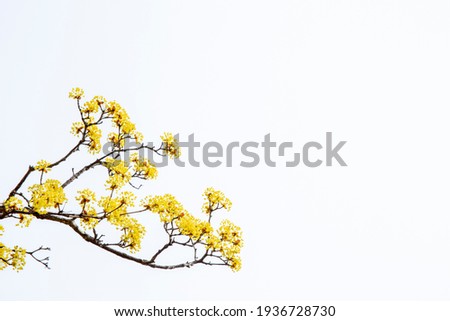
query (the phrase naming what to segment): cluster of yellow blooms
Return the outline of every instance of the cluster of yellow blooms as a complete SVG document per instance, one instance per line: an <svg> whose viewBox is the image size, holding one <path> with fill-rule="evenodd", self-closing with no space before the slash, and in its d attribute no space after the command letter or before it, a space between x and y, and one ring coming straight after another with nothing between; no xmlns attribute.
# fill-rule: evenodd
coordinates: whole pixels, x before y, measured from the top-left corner
<svg viewBox="0 0 450 321"><path fill-rule="evenodd" d="M108 134L108 140L113 143L114 146L121 148L123 148L125 144L125 140L122 136L115 132L112 132Z"/></svg>
<svg viewBox="0 0 450 321"><path fill-rule="evenodd" d="M86 229L92 229L96 227L99 221L97 218L97 211L94 206L96 200L96 196L94 192L88 189L84 189L79 191L78 190L78 194L75 199L76 199L82 208L82 212L83 216L80 220L81 225Z"/></svg>
<svg viewBox="0 0 450 321"><path fill-rule="evenodd" d="M163 152L171 158L178 158L181 156L181 152L180 148L179 143L174 137L172 133L165 132L164 134L160 136L161 139L163 143Z"/></svg>
<svg viewBox="0 0 450 321"><path fill-rule="evenodd" d="M138 143L142 143L143 139L142 133L138 132L135 125L131 120L125 109L117 101L108 101L102 96L96 96L92 99L84 103L83 107L80 109L83 115L83 122L73 122L71 129L71 133L76 136L80 136L86 134L89 139L89 143L88 147L90 152L94 154L99 153L101 149L101 145L100 141L102 136L102 132L97 125L105 118L111 118L113 126L119 130L115 132L108 133L108 140L112 142L115 147L124 148L125 138L129 137L134 139ZM178 141L174 138L173 134L165 132L161 137L163 144L163 152L171 158L176 158L180 157L181 153ZM73 88L69 93L69 97L78 100L84 97L84 91L80 88ZM93 115L101 111L99 120L95 121Z"/></svg>
<svg viewBox="0 0 450 321"><path fill-rule="evenodd" d="M110 133L108 137L115 145L123 147L125 136L133 138L139 143L143 141L143 135L136 131L135 123L132 123L125 109L118 103L114 101L109 102L102 96L96 96L92 99L84 103L84 105L80 109L83 115L83 122L74 122L71 129L71 133L77 136L83 135L85 133L89 139L88 150L93 154L99 153L101 149L101 142L102 133L97 124L99 124L106 116L111 118L114 126L119 129L119 133ZM84 91L79 88L73 88L69 95L70 98L80 100L84 95ZM101 109L101 114L99 120L95 121L93 115L99 112Z"/></svg>
<svg viewBox="0 0 450 321"><path fill-rule="evenodd" d="M141 201L141 206L142 206L152 212L159 214L161 222L168 223L181 216L181 214L185 212L183 206L177 201L173 195L169 194L167 194L160 196L153 196L155 197L148 196Z"/></svg>
<svg viewBox="0 0 450 321"><path fill-rule="evenodd" d="M132 252L136 252L140 250L142 241L146 231L144 226L139 223L137 219L131 217L128 213L128 208L134 206L134 202L136 198L134 194L128 191L124 191L119 196L114 198L108 197L102 197L97 204L104 209L103 210L107 217L108 222L115 226L123 232L121 240L128 249Z"/></svg>
<svg viewBox="0 0 450 321"><path fill-rule="evenodd" d="M71 129L71 133L76 136L80 136L84 131L85 127L83 123L81 122L74 122L72 125Z"/></svg>
<svg viewBox="0 0 450 321"><path fill-rule="evenodd" d="M128 162L108 157L102 163L108 170L109 175L105 184L109 195L98 198L91 189L83 189L78 191L75 199L81 207L80 224L86 229L93 229L104 219L121 231L120 245L134 253L140 250L146 229L128 210L135 206L136 195L129 191L118 192L135 177L146 179L155 179L158 174L157 168L149 160L134 153ZM210 254L219 253L224 261L236 272L241 268L240 250L243 245L241 229L228 220L223 220L218 228L214 229L210 222L212 212L221 209L230 210L232 203L222 192L208 187L203 194L205 201L202 207L203 212L209 215L208 220L202 220L188 213L172 194L167 194L160 196L148 196L141 201L141 207L159 215L161 222L173 224L178 233L189 238L193 243L204 245ZM132 138L141 144L143 137L120 104L114 101L107 101L103 96L97 96L80 106L79 102L84 96L84 91L80 88L73 88L69 94L70 98L76 99L82 116L82 122L73 123L71 131L76 136L87 138L89 153L100 153L102 133L98 125L105 119L110 119L117 131L108 135L108 139L120 151L124 146L125 138ZM29 190L31 196L28 202L32 210L28 207L24 207L22 199L16 196L9 197L3 204L5 212L18 214L19 226L25 227L29 225L35 213L43 215L54 209L59 209L67 200L65 193L60 181L52 178L38 184L30 185ZM22 270L25 264L26 251L19 247L9 248L0 242L0 271L10 265L14 270ZM179 143L171 133L165 132L161 137L163 143L162 152L171 158L179 158L181 153ZM50 172L52 164L42 159L33 168L43 174ZM4 229L0 224L0 237ZM99 119L95 119L94 115L99 113Z"/></svg>
<svg viewBox="0 0 450 321"><path fill-rule="evenodd" d="M96 154L100 152L102 146L101 143L102 132L100 128L96 125L89 125L86 130L87 136L90 139L88 147L88 151L93 154Z"/></svg>
<svg viewBox="0 0 450 321"><path fill-rule="evenodd" d="M100 106L102 106L106 103L106 99L102 96L95 96L92 100L84 103L84 106L81 110L83 113L88 115L89 114L97 113L99 110Z"/></svg>
<svg viewBox="0 0 450 321"><path fill-rule="evenodd" d="M170 194L166 194L161 196L149 196L142 200L141 205L150 211L159 215L161 221L166 223L173 222L178 228L180 233L192 239L193 241L202 240L209 250L220 252L227 261L233 271L238 271L241 267L241 260L239 255L243 245L241 229L237 226L228 220L223 220L216 232L209 222L197 218L185 211L182 205ZM209 188L204 192L208 207L213 209L224 208L229 210L231 207L231 201L220 191ZM206 212L210 214L211 210ZM204 210L206 205L203 205Z"/></svg>
<svg viewBox="0 0 450 321"><path fill-rule="evenodd" d="M146 179L156 179L158 173L157 169L148 159L141 157L136 153L134 153L131 157L131 161L133 164L133 168L136 174Z"/></svg>
<svg viewBox="0 0 450 321"><path fill-rule="evenodd" d="M22 200L15 196L12 196L7 199L4 203L4 207L6 212L8 213L21 211L22 212L27 211L28 210L24 208ZM30 214L19 213L19 220L18 224L15 225L17 226L24 227L28 227L34 217Z"/></svg>
<svg viewBox="0 0 450 321"><path fill-rule="evenodd" d="M111 190L120 189L130 182L132 175L127 164L123 161L119 160L115 160L112 158L108 158L104 161L104 165L109 171L109 177L106 182L107 189Z"/></svg>
<svg viewBox="0 0 450 321"><path fill-rule="evenodd" d="M213 232L213 228L209 222L199 219L188 213L183 213L175 222L179 229L180 233L191 238L192 240L197 241L201 237L210 233Z"/></svg>
<svg viewBox="0 0 450 321"><path fill-rule="evenodd" d="M35 184L29 187L29 191L31 192L31 198L30 202L33 208L37 213L42 214L46 214L49 208L57 208L64 203L67 199L65 195L64 190L61 185L60 181L53 179L49 179L42 184Z"/></svg>
<svg viewBox="0 0 450 321"><path fill-rule="evenodd" d="M52 164L44 160L40 160L42 161L38 161L37 166L36 164L35 169L39 171L44 173L48 173L51 169L49 166Z"/></svg>
<svg viewBox="0 0 450 321"><path fill-rule="evenodd" d="M232 203L223 193L223 192L213 189L215 188L210 187L205 190L203 194L203 196L205 201L202 208L202 211L207 214L210 215L212 211L223 208L227 210L228 211L230 211L232 204Z"/></svg>
<svg viewBox="0 0 450 321"><path fill-rule="evenodd" d="M6 212L21 211L23 210L23 204L22 200L15 196L11 196L13 197L9 197L4 203L4 205Z"/></svg>
<svg viewBox="0 0 450 321"><path fill-rule="evenodd" d="M78 192L76 199L82 208L82 217L80 221L84 228L89 229L95 228L99 221L98 214L94 204L102 208L108 221L123 232L121 239L124 245L132 252L138 251L141 246L141 241L145 233L145 229L135 218L131 218L127 213L128 207L134 205L135 197L133 193L125 191L117 197L102 197L96 202L96 194L87 188ZM113 126L119 131L108 133L108 140L120 149L124 147L125 137L131 137L139 143L143 141L142 133L136 131L135 125L130 119L125 109L115 101L108 101L102 96L96 96L89 101L85 102L81 110L85 122L75 122L72 126L71 133L77 136L86 134L89 139L88 150L94 154L100 152L102 133L98 125L105 117L111 118ZM129 183L133 175L128 164L123 161L106 158L103 163L110 173L105 185L107 189L112 191L119 190ZM156 178L157 170L149 161L137 158L132 160L135 173L147 178ZM84 96L84 90L75 87L69 94L69 98L80 99ZM93 115L101 111L99 120L95 122Z"/></svg>
<svg viewBox="0 0 450 321"><path fill-rule="evenodd" d="M207 248L213 251L217 251L221 253L228 261L233 271L238 271L241 267L241 259L239 255L243 244L242 237L242 233L240 228L228 220L223 220L220 225L219 229L214 233L210 233L205 236L205 241Z"/></svg>
<svg viewBox="0 0 450 321"><path fill-rule="evenodd" d="M112 121L114 126L119 129L120 133L126 135L130 135L130 137L134 138L138 143L142 142L143 138L142 134L136 131L135 123L132 123L128 114L124 108L118 103L114 101L106 103L106 112L112 116Z"/></svg>
<svg viewBox="0 0 450 321"><path fill-rule="evenodd" d="M69 93L69 98L76 99L80 100L83 96L84 98L84 90L80 88L76 87L77 88L73 88Z"/></svg>
<svg viewBox="0 0 450 321"><path fill-rule="evenodd" d="M239 256L241 249L243 245L242 237L242 233L240 228L228 220L223 220L220 225L218 231L219 237L221 241L220 246L218 249L231 263L231 268L234 270L239 270L241 266L241 260Z"/></svg>
<svg viewBox="0 0 450 321"><path fill-rule="evenodd" d="M15 245L12 249L8 247L0 241L0 271L10 266L16 271L22 270L25 265L26 261L25 259L26 255L26 250ZM0 236L4 235L3 234L4 228L0 224Z"/></svg>

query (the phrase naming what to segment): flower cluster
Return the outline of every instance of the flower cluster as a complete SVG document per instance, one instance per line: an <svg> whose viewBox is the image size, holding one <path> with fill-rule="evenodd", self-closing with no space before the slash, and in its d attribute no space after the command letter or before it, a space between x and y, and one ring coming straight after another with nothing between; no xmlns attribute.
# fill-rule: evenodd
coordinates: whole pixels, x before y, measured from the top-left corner
<svg viewBox="0 0 450 321"><path fill-rule="evenodd" d="M15 196L12 196L7 199L4 203L4 207L6 212L8 213L21 212L18 217L19 221L16 225L17 226L24 227L28 227L30 224L33 218L34 217L30 214L23 213L23 212L27 212L27 208L24 208L22 199L19 198Z"/></svg>
<svg viewBox="0 0 450 321"><path fill-rule="evenodd" d="M8 247L0 241L0 271L10 266L16 271L22 270L26 263L25 259L26 255L26 251L22 248L15 246L12 248ZM4 235L3 234L4 228L0 224L0 236Z"/></svg>
<svg viewBox="0 0 450 321"><path fill-rule="evenodd" d="M42 161L38 161L37 165L34 168L39 171L44 173L48 173L51 169L51 163L48 162L44 160L40 160Z"/></svg>
<svg viewBox="0 0 450 321"><path fill-rule="evenodd" d="M101 142L102 132L98 126L96 125L91 125L87 127L87 137L89 138L88 149L90 153L95 154L99 153L101 149Z"/></svg>
<svg viewBox="0 0 450 321"><path fill-rule="evenodd" d="M180 234L188 237L194 242L201 241L211 253L219 253L226 264L230 266L233 271L238 271L241 267L241 260L239 255L243 245L241 228L229 221L224 219L216 231L210 223L197 218L186 211L173 195L169 194L159 196L148 196L142 201L141 205L150 211L159 215L162 222L167 223L172 223L177 227ZM204 195L207 201L208 208L212 208L214 210L223 208L229 210L231 206L230 200L220 191L209 188L205 190Z"/></svg>
<svg viewBox="0 0 450 321"><path fill-rule="evenodd" d="M112 158L107 158L104 163L104 165L109 171L109 177L106 182L106 186L108 190L120 189L130 182L132 175L127 164L123 161L119 160L115 160Z"/></svg>
<svg viewBox="0 0 450 321"><path fill-rule="evenodd" d="M77 88L73 88L69 93L69 98L80 100L83 96L84 98L84 90L80 88L76 87Z"/></svg>
<svg viewBox="0 0 450 321"><path fill-rule="evenodd" d="M227 261L233 271L238 271L241 267L241 262L240 253L242 246L243 248L242 232L240 228L228 220L223 220L220 225L220 226L216 232L208 234L205 238L205 241L207 248L214 252L220 252Z"/></svg>
<svg viewBox="0 0 450 321"><path fill-rule="evenodd" d="M97 211L94 206L96 200L96 196L94 192L89 189L85 189L78 191L78 195L75 198L79 204L82 208L82 213L81 211L82 216L80 220L81 225L86 229L91 229L95 228L99 221L97 217Z"/></svg>
<svg viewBox="0 0 450 321"><path fill-rule="evenodd" d="M148 180L157 178L158 170L150 160L135 153L126 161L121 160L123 153L140 152L149 149L174 159L181 156L179 141L170 133L166 132L160 136L163 144L157 149L142 145L143 135L136 128L125 109L115 101L108 101L102 96L96 96L82 105L80 101L84 96L84 91L80 88L73 88L69 93L69 97L75 100L82 120L72 124L71 133L80 138L78 144L58 162L52 163L42 160L29 170L2 206L4 214L1 218L12 217L18 220L17 226L27 227L35 216L69 225L87 241L127 259L157 268L170 268L195 265L199 263L230 266L233 271L238 271L241 267L240 251L243 245L241 229L228 220L223 220L217 228L212 225L212 212L221 209L230 210L232 203L222 192L208 187L203 194L205 202L202 207L203 212L208 214L207 220L200 219L186 211L181 203L171 194L145 197L140 203L143 208L135 209L136 195L124 188L127 184L137 189L133 184L132 179L143 179ZM102 150L102 131L99 127L106 121L111 122L113 129L107 136L112 145L112 150L105 155L76 171L72 169L72 175L63 185L56 179L43 180L44 173L48 173L52 168L64 162L82 146L86 146L90 153L97 154ZM142 259L113 250L119 248L135 253L141 249L146 229L134 216L146 210L157 213L170 240L150 259ZM107 169L108 175L105 182L106 196L97 196L95 192L87 188L78 190L74 198L80 207L78 212L64 211L67 199L64 188L98 165L102 165ZM9 247L0 242L0 270L9 266L16 270L24 269L26 255L30 254L34 259L48 267L45 259L36 258L33 254L44 247L30 253L17 246ZM156 257L174 244L193 248L193 258L185 264L164 266L156 263ZM103 241L103 234L98 234L102 223L109 224L121 234L117 242ZM22 193L20 189L30 174L35 171L40 172L39 183L28 187L29 196ZM124 143L133 138L138 144L131 148ZM0 237L4 229L0 224Z"/></svg>
<svg viewBox="0 0 450 321"><path fill-rule="evenodd" d="M120 226L122 229L123 235L122 233L121 240L125 246L130 252L134 253L140 250L141 248L142 239L144 238L146 231L145 227L136 220L138 219L132 218L128 216L123 216L120 222Z"/></svg>
<svg viewBox="0 0 450 321"><path fill-rule="evenodd" d="M128 135L133 138L139 143L143 141L143 137L141 133L136 131L136 125L131 121L129 116L125 109L118 103L115 101L111 101L106 104L106 111L112 118L113 126L119 129L119 136L121 140L125 137L120 137L120 135Z"/></svg>
<svg viewBox="0 0 450 321"><path fill-rule="evenodd" d="M59 208L67 199L65 195L64 190L61 185L60 181L53 179L49 179L42 184L35 184L29 187L29 191L31 192L31 198L30 203L32 204L33 210L40 214L46 214L50 208Z"/></svg>
<svg viewBox="0 0 450 321"><path fill-rule="evenodd" d="M156 179L158 173L157 169L148 159L139 157L140 156L136 153L131 156L131 161L133 164L133 168L137 177L141 177L145 179Z"/></svg>
<svg viewBox="0 0 450 321"><path fill-rule="evenodd" d="M0 270L2 270L9 266L11 266L14 270L19 271L23 269L25 265L26 261L26 252L23 248L16 246L12 248L7 247L2 243L0 241Z"/></svg>
<svg viewBox="0 0 450 321"><path fill-rule="evenodd" d="M220 245L218 249L222 254L230 263L231 268L235 271L239 270L241 267L241 260L239 255L243 244L242 237L242 233L240 228L228 220L223 220L220 225L218 232L219 237L220 241Z"/></svg>
<svg viewBox="0 0 450 321"><path fill-rule="evenodd" d="M213 229L210 223L199 219L188 213L183 213L175 222L179 229L180 233L191 238L192 240L197 241L201 237L206 234L213 232Z"/></svg>
<svg viewBox="0 0 450 321"><path fill-rule="evenodd" d="M161 222L168 223L181 216L185 211L182 205L177 201L173 195L169 194L166 194L161 196L148 196L142 200L141 205L145 208L154 213L159 214Z"/></svg>
<svg viewBox="0 0 450 321"><path fill-rule="evenodd" d="M215 210L221 209L223 208L229 211L231 209L232 203L227 197L225 197L224 193L215 189L211 187L208 187L203 194L203 196L205 201L201 210L205 213L209 215Z"/></svg>
<svg viewBox="0 0 450 321"><path fill-rule="evenodd" d="M109 102L102 96L94 96L91 100L84 103L82 107L79 107L82 115L82 122L76 122L72 124L71 133L76 136L80 136L87 140L88 149L90 153L95 154L99 153L101 149L101 141L102 133L98 126L105 119L111 119L114 127L118 128L118 132L110 133L107 138L118 147L123 147L125 138L133 138L140 144L143 140L143 135L137 131L134 123L132 123L125 109L118 103L114 101ZM80 99L84 96L84 91L79 88L73 88L69 94L69 98ZM97 121L93 115L100 113Z"/></svg>
<svg viewBox="0 0 450 321"><path fill-rule="evenodd" d="M112 132L108 134L108 140L116 147L120 149L121 149L124 147L125 143L125 138L121 135L115 132Z"/></svg>
<svg viewBox="0 0 450 321"><path fill-rule="evenodd" d="M83 134L85 127L83 123L81 122L74 122L72 125L71 129L71 133L76 136L79 136Z"/></svg>
<svg viewBox="0 0 450 321"><path fill-rule="evenodd" d="M21 213L20 215L19 213L19 222L15 225L22 228L27 227L31 224L31 222L33 219L33 215L31 214L25 214Z"/></svg>
<svg viewBox="0 0 450 321"><path fill-rule="evenodd" d="M9 197L4 203L4 205L6 212L10 212L21 211L23 210L23 204L22 200L15 196L11 196L13 197Z"/></svg>
<svg viewBox="0 0 450 321"><path fill-rule="evenodd" d="M172 133L165 132L164 134L160 136L161 139L163 143L163 152L171 158L178 158L181 156L181 152L180 148L179 143L174 137Z"/></svg>
<svg viewBox="0 0 450 321"><path fill-rule="evenodd" d="M134 202L136 198L134 194L128 191L124 191L117 197L103 197L99 200L98 205L103 208L104 214L106 215L108 222L115 226L118 229L122 231L121 239L123 247L127 248L131 252L136 252L140 250L142 241L146 231L144 226L139 223L137 219L131 217L128 213L128 208L134 206Z"/></svg>
<svg viewBox="0 0 450 321"><path fill-rule="evenodd" d="M100 107L104 105L106 103L106 99L102 96L95 96L93 99L84 103L83 108L81 108L81 112L88 115L91 114L96 113L99 111Z"/></svg>

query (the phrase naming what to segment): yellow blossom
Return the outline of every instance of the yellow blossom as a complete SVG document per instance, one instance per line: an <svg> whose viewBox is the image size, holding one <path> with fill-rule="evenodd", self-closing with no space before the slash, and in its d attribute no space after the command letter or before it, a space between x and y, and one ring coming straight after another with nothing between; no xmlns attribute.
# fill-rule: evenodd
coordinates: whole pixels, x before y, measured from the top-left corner
<svg viewBox="0 0 450 321"><path fill-rule="evenodd" d="M14 248L10 248L6 246L0 242L0 270L2 270L9 266L11 266L14 270L18 271L22 270L26 262L26 253L25 249L15 246Z"/></svg>
<svg viewBox="0 0 450 321"><path fill-rule="evenodd" d="M72 125L71 132L73 135L78 136L82 134L85 128L84 124L81 122L74 122Z"/></svg>
<svg viewBox="0 0 450 321"><path fill-rule="evenodd" d="M108 215L112 213L118 212L120 217L120 214L124 213L124 210L126 213L126 205L122 204L120 200L116 198L106 197L101 197L99 201L98 200L98 205L103 209L104 213ZM108 220L110 220L110 221L115 219L115 217L108 216Z"/></svg>
<svg viewBox="0 0 450 321"><path fill-rule="evenodd" d="M223 256L227 259L229 264L233 271L238 271L241 267L241 260L239 256L241 249L243 246L242 233L240 228L228 220L223 220L217 232L221 241L220 247L219 249Z"/></svg>
<svg viewBox="0 0 450 321"><path fill-rule="evenodd" d="M129 116L125 109L118 103L114 101L106 103L105 112L112 116L112 122L114 127L119 128L119 133L117 134L129 135L129 137L133 138L139 143L141 143L143 139L143 135L139 132L137 132L135 124L131 121Z"/></svg>
<svg viewBox="0 0 450 321"><path fill-rule="evenodd" d="M44 160L40 160L35 167L35 169L44 173L48 173L51 169L49 166L52 164Z"/></svg>
<svg viewBox="0 0 450 321"><path fill-rule="evenodd" d="M80 221L82 226L86 229L92 229L97 225L99 221L97 218L97 211L94 206L96 200L96 196L94 192L89 189L85 189L78 191L78 195L75 198L78 202L82 208L81 217Z"/></svg>
<svg viewBox="0 0 450 321"><path fill-rule="evenodd" d="M120 104L115 101L110 101L106 103L106 107L105 111L111 115L113 115L117 112L116 111L122 108Z"/></svg>
<svg viewBox="0 0 450 321"><path fill-rule="evenodd" d="M9 197L5 202L4 205L6 212L22 211L23 209L23 204L22 200L15 196L11 196L13 197Z"/></svg>
<svg viewBox="0 0 450 321"><path fill-rule="evenodd" d="M102 197L99 202L99 204L103 209L108 221L118 229L122 231L121 242L122 240L124 246L131 252L139 251L141 247L141 242L145 234L145 227L138 222L135 218L131 218L127 212L129 207L134 206L134 202L136 197L132 192L124 191L117 198L106 197Z"/></svg>
<svg viewBox="0 0 450 321"><path fill-rule="evenodd" d="M120 189L126 184L130 182L132 176L127 165L124 161L119 160L115 160L111 158L106 159L104 164L108 169L110 175L106 182L106 186L109 190Z"/></svg>
<svg viewBox="0 0 450 321"><path fill-rule="evenodd" d="M91 126L89 125L94 125L96 122L96 120L94 116L91 115L87 117L83 117L85 124L86 122L86 127Z"/></svg>
<svg viewBox="0 0 450 321"><path fill-rule="evenodd" d="M132 218L127 215L123 217L121 221L121 225L123 233L121 237L121 240L129 251L133 253L139 251L141 248L141 243L146 231L145 227L141 224L134 218Z"/></svg>
<svg viewBox="0 0 450 321"><path fill-rule="evenodd" d="M61 183L57 180L49 179L42 184L35 184L29 187L29 191L31 192L31 199L30 201L34 210L40 214L46 214L50 208L57 208L64 203L67 199L65 195L64 190L61 186Z"/></svg>
<svg viewBox="0 0 450 321"><path fill-rule="evenodd" d="M0 242L0 271L10 266L15 270L18 271L22 270L26 262L26 253L25 249L15 246L11 248ZM0 237L3 233L4 229L0 224Z"/></svg>
<svg viewBox="0 0 450 321"><path fill-rule="evenodd" d="M145 208L149 210L154 213L159 214L161 222L170 222L181 215L184 211L183 205L177 201L173 195L169 194L166 194L161 196L148 196L141 201L141 205Z"/></svg>
<svg viewBox="0 0 450 321"><path fill-rule="evenodd" d="M123 136L118 134L119 133L112 132L108 134L108 140L111 142L117 147L123 148L125 143L125 140Z"/></svg>
<svg viewBox="0 0 450 321"><path fill-rule="evenodd" d="M158 173L157 169L148 159L144 158L140 158L137 154L133 154L131 158L131 160L133 164L133 168L137 175L141 175L142 176L146 179L156 179Z"/></svg>
<svg viewBox="0 0 450 321"><path fill-rule="evenodd" d="M94 96L93 100L96 101L99 106L103 106L102 105L107 103L107 100L102 96L96 95L98 96Z"/></svg>
<svg viewBox="0 0 450 321"><path fill-rule="evenodd" d="M77 88L72 88L72 89L69 93L69 98L76 99L80 100L83 96L84 98L84 90L80 88L76 87Z"/></svg>
<svg viewBox="0 0 450 321"><path fill-rule="evenodd" d="M213 251L219 251L221 247L221 241L219 237L213 233L207 233L205 237L206 248L209 249L211 249Z"/></svg>
<svg viewBox="0 0 450 321"><path fill-rule="evenodd" d="M33 219L33 215L29 214L20 214L19 217L19 222L15 225L23 228L25 227L29 227L30 224Z"/></svg>
<svg viewBox="0 0 450 321"><path fill-rule="evenodd" d="M144 138L143 134L142 133L137 131L134 131L130 134L133 139L138 143L142 143Z"/></svg>
<svg viewBox="0 0 450 321"><path fill-rule="evenodd" d="M81 226L85 229L92 229L96 227L99 222L98 215L98 214L95 208L91 205L87 206L85 206L82 213L82 217L80 219Z"/></svg>
<svg viewBox="0 0 450 321"><path fill-rule="evenodd" d="M122 121L121 129L124 134L129 134L130 136L133 135L134 137L136 129L134 122L133 124L129 119L128 119Z"/></svg>
<svg viewBox="0 0 450 321"><path fill-rule="evenodd" d="M82 206L92 203L96 201L96 197L95 192L89 189L85 189L78 191L78 196L75 197L75 198L79 203Z"/></svg>
<svg viewBox="0 0 450 321"><path fill-rule="evenodd" d="M233 271L236 272L240 270L242 265L241 260L242 259L238 256L234 256L230 261L230 266Z"/></svg>
<svg viewBox="0 0 450 321"><path fill-rule="evenodd" d="M163 152L171 158L178 158L181 156L181 152L180 148L179 143L175 138L172 133L165 132L164 134L160 136L161 139L163 143Z"/></svg>
<svg viewBox="0 0 450 321"><path fill-rule="evenodd" d="M95 154L100 152L101 148L101 144L100 140L102 135L101 131L97 125L92 125L88 127L87 128L87 135L90 139L90 141L88 147L90 153Z"/></svg>
<svg viewBox="0 0 450 321"><path fill-rule="evenodd" d="M26 257L26 253L25 249L21 248L17 246L14 246L14 249L11 256L11 265L15 271L16 270L19 271L23 269L25 265L26 261L25 259Z"/></svg>
<svg viewBox="0 0 450 321"><path fill-rule="evenodd" d="M119 200L121 204L126 206L127 207L133 207L135 204L136 197L133 192L127 191L123 191L118 197Z"/></svg>
<svg viewBox="0 0 450 321"><path fill-rule="evenodd" d="M81 111L86 114L97 113L99 110L100 106L101 106L106 103L106 99L102 96L95 96L92 100L85 102Z"/></svg>
<svg viewBox="0 0 450 321"><path fill-rule="evenodd" d="M202 235L207 234L212 232L213 230L210 223L201 220L195 217L188 213L183 213L180 217L175 220L175 222L179 229L181 234L185 235L191 238L195 241L199 239Z"/></svg>
<svg viewBox="0 0 450 321"><path fill-rule="evenodd" d="M80 110L84 113L88 114L93 113L97 113L99 110L99 105L97 101L93 99L94 100L92 100L85 102L83 108Z"/></svg>
<svg viewBox="0 0 450 321"><path fill-rule="evenodd" d="M203 212L209 215L210 215L212 211L223 208L229 211L231 209L232 203L229 199L225 197L224 193L211 187L208 187L203 194L205 202L204 203L202 209Z"/></svg>

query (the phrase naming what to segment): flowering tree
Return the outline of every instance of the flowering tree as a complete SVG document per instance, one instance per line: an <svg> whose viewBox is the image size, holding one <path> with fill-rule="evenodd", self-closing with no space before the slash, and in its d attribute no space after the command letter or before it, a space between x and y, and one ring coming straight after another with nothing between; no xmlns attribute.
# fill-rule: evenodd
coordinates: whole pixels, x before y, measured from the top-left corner
<svg viewBox="0 0 450 321"><path fill-rule="evenodd" d="M103 96L97 96L83 104L84 91L79 88L73 88L68 97L75 100L81 119L73 124L71 131L79 140L63 157L53 162L42 160L31 166L10 193L4 202L0 204L0 220L17 220L17 226L26 227L35 219L63 224L77 234L84 240L123 259L132 261L152 268L169 269L188 267L199 264L228 266L234 271L238 271L241 266L240 251L243 244L241 229L228 220L224 220L215 228L211 222L215 212L222 209L230 210L231 202L222 192L208 187L203 194L205 200L202 210L208 219L203 220L188 213L172 194L145 197L137 204L133 189L138 188L132 183L137 180L151 180L156 178L158 173L157 169L148 158L143 157L140 152L145 151L156 153L162 157L177 158L181 155L178 142L170 132L161 136L162 142L159 147L143 145L143 135L137 131L124 108L116 101L107 101ZM155 253L147 257L139 257L136 253L140 251L146 229L137 218L138 214L149 212L159 215L162 227L167 235L167 242ZM49 258L41 254L51 249L42 246L30 251L18 246L9 246L0 242L0 270L10 267L16 270L22 270L29 256L49 269ZM94 169L105 173L105 191L100 195L85 186L78 188L74 201L78 204L75 208L67 209L70 205L66 192L68 188L76 185L77 178L94 173ZM74 154L85 149L90 153L96 156L79 169L74 169L63 181L50 177L52 169L64 163L69 162ZM174 247L188 247L192 253L182 259L179 263L168 265L161 263L160 255ZM102 126L109 126L111 131L106 138L112 147L106 153L100 154L101 149ZM119 233L108 233L108 225L116 228ZM128 139L135 143L132 148L125 143ZM4 232L4 227L0 224L0 237ZM132 156L125 160L124 154Z"/></svg>

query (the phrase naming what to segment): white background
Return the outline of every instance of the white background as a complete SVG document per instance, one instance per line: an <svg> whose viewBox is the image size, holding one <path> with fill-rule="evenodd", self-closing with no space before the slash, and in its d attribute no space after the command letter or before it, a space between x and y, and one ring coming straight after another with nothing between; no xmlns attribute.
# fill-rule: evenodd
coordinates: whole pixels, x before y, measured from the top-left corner
<svg viewBox="0 0 450 321"><path fill-rule="evenodd" d="M449 55L450 3L446 1L205 1L0 1L0 67L1 149L0 198L4 199L28 166L43 158L52 161L61 156L76 141L68 132L77 115L74 103L67 98L67 92L76 85L85 89L88 98L99 94L122 103L148 141L154 141L165 130L186 136L192 132L200 142L260 141L268 132L276 142L291 141L299 148L311 139L323 143L327 131L333 132L335 139L348 141L341 153L349 167L286 168L281 160L277 167L233 168L162 168L159 179L146 185L142 194L172 193L194 214L201 215L202 191L210 185L223 190L234 202L232 212L224 215L243 227L245 235L242 270L236 274L225 268L198 267L174 271L157 271L125 261L95 248L61 225L35 221L29 229L13 229L14 222L2 223L8 230L1 242L23 245L30 249L43 245L52 247L50 271L30 260L23 272L4 271L0 273L0 299L143 300L214 299L450 299L449 134L448 120L450 73ZM141 218L148 226L147 250L158 246L158 219L150 214ZM78 188L103 185L101 173L79 183ZM70 174L70 166L61 176Z"/></svg>

